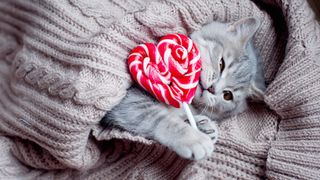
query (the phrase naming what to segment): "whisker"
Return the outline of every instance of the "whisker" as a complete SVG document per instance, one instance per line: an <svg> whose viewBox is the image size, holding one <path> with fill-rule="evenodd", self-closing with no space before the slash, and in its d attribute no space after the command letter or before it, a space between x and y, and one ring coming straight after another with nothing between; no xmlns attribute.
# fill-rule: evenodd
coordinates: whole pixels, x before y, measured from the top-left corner
<svg viewBox="0 0 320 180"><path fill-rule="evenodd" d="M202 109L202 110L200 114L202 115L204 111L205 112L206 112L208 107L205 103L202 104L206 106Z"/></svg>
<svg viewBox="0 0 320 180"><path fill-rule="evenodd" d="M212 117L214 114L214 108L211 108L211 109L210 113Z"/></svg>

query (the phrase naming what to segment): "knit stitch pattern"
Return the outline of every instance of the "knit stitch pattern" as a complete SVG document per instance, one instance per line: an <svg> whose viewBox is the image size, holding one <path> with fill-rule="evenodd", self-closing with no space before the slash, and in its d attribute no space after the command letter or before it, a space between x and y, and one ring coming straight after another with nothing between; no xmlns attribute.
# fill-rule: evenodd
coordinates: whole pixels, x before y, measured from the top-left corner
<svg viewBox="0 0 320 180"><path fill-rule="evenodd" d="M0 179L68 179L72 178L81 179L230 179L319 179L320 175L320 92L320 29L308 4L303 0L242 0L216 1L198 0L194 1L172 0L131 0L109 1L63 0L58 1L38 0L2 0L0 4L0 161ZM181 158L167 148L155 142L115 128L103 128L98 123L105 113L121 101L132 81L127 69L126 58L132 48L141 43L158 41L160 37L170 33L178 33L189 34L211 21L231 22L247 16L255 16L261 19L262 23L254 37L254 42L263 61L265 76L268 85L264 104L250 104L249 109L245 112L222 122L219 127L221 132L213 155L205 160L197 161L189 161Z"/></svg>

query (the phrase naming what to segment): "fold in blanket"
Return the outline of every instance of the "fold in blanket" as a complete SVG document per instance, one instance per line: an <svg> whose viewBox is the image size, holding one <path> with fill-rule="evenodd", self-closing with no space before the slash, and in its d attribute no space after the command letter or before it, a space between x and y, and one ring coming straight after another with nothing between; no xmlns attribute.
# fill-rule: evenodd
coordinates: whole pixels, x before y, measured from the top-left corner
<svg viewBox="0 0 320 180"><path fill-rule="evenodd" d="M187 179L238 178L247 179L286 179L290 178L305 179L320 179L320 91L320 28L307 2L302 0L228 1L212 1L198 0L194 1L172 0L97 1L73 0L49 1L3 0L0 4L0 135L1 152L0 157L0 177L6 179L12 178L67 179L73 178L88 179L169 179L176 178ZM262 23L254 38L254 43L258 50L263 61L268 88L265 97L265 104L251 104L247 112L223 121L219 127L221 134L218 140L214 154L206 160L193 162L182 159L168 149L150 140L113 128L104 129L99 126L99 122L106 112L119 103L132 82L126 66L126 58L131 49L141 42L155 42L162 36L169 33L180 33L189 34L210 21L230 22L247 16L255 16L261 19Z"/></svg>

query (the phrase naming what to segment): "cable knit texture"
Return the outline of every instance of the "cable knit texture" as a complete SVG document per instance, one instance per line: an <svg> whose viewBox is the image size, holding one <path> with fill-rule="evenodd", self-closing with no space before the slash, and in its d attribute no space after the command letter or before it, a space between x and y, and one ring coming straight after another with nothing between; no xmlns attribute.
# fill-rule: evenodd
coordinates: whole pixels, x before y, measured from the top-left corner
<svg viewBox="0 0 320 180"><path fill-rule="evenodd" d="M0 171L0 179L174 179L309 179L320 179L320 28L306 0L245 0L241 1L203 0L190 1L178 0L108 0L104 1L70 0L51 1L47 0L1 0L0 5ZM221 132L213 155L205 160L191 161L180 158L173 152L157 143L118 129L102 128L98 123L106 112L119 103L132 83L126 64L126 58L131 49L142 42L158 42L160 37L169 33L180 33L189 34L211 21L231 22L247 16L256 16L263 22L254 37L254 42L263 61L265 76L268 85L264 104L251 104L246 112L223 121L219 127Z"/></svg>

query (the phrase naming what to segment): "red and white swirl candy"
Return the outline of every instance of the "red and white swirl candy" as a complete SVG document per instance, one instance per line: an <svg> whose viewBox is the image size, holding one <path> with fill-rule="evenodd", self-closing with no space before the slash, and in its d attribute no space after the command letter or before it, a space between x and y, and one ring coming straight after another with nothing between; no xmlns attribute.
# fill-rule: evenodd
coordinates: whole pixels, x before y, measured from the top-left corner
<svg viewBox="0 0 320 180"><path fill-rule="evenodd" d="M151 43L142 44L134 48L129 55L128 60L129 69L134 79L145 89L160 101L173 106L179 108L182 103L190 104L195 94L200 75L201 65L201 60L199 51L191 39L184 35L180 34L170 34L162 38L161 38L157 46Z"/></svg>

